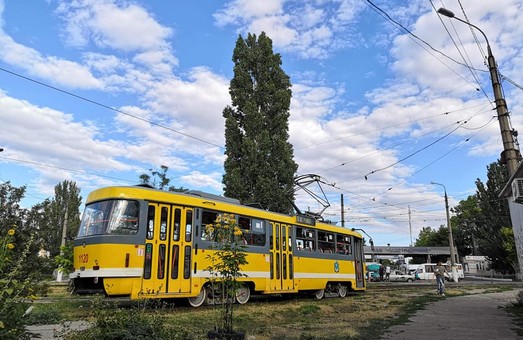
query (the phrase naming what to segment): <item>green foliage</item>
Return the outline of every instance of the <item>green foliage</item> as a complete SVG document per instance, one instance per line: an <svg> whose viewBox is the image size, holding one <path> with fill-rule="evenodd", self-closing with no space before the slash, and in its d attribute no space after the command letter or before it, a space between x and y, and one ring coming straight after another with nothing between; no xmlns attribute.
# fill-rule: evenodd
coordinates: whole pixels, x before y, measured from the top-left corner
<svg viewBox="0 0 523 340"><path fill-rule="evenodd" d="M501 235L503 240L503 247L507 254L507 261L515 265L518 263L518 259L514 236L513 229L510 227L502 227L500 230Z"/></svg>
<svg viewBox="0 0 523 340"><path fill-rule="evenodd" d="M25 328L27 321L25 314L31 303L28 298L30 293L29 284L28 280L19 280L21 265L27 256L29 245L21 253L22 257L15 257L14 251L18 245L15 241L15 236L16 232L14 228L1 228L0 235L0 339L29 339L30 335Z"/></svg>
<svg viewBox="0 0 523 340"><path fill-rule="evenodd" d="M440 246L444 247L444 246L448 247L449 245L448 230L447 226L443 225L437 230L435 230L430 227L423 227L420 231L419 235L415 243L415 246L420 247L436 247Z"/></svg>
<svg viewBox="0 0 523 340"><path fill-rule="evenodd" d="M55 258L53 259L56 266L65 273L69 273L73 272L74 267L73 256L74 256L73 251L73 244L69 243L64 246L60 248L61 252L59 255L55 256Z"/></svg>
<svg viewBox="0 0 523 340"><path fill-rule="evenodd" d="M63 314L56 308L52 305L48 306L47 305L45 309L40 309L34 308L27 316L27 324L32 325L37 325L56 324L60 323L63 319Z"/></svg>
<svg viewBox="0 0 523 340"><path fill-rule="evenodd" d="M474 221L476 226L475 233L478 237L478 247L481 254L486 256L492 261L492 268L502 272L507 272L514 273L518 263L509 261L510 256L507 250L514 246L505 243L511 242L510 238L505 240L501 230L506 227L512 228L508 204L507 200L499 197L500 192L508 180L508 173L505 164L501 164L499 161L490 164L487 168L487 181L485 185L478 178L476 182L478 205L481 212Z"/></svg>
<svg viewBox="0 0 523 340"><path fill-rule="evenodd" d="M188 339L187 334L178 334L170 332L170 328L165 323L163 318L159 314L149 311L147 303L143 301L141 306L135 306L128 308L114 308L100 299L94 299L91 310L94 312L94 321L92 327L80 331L76 330L66 330L62 337L69 339L94 340L103 339L133 340L150 339Z"/></svg>
<svg viewBox="0 0 523 340"><path fill-rule="evenodd" d="M233 106L228 106L222 111L225 122L226 156L223 180L225 196L239 199L243 203L258 203L268 210L286 213L292 212L294 177L298 167L293 158L293 148L289 142L288 123L290 102L292 93L290 80L281 67L281 55L273 53L271 39L262 32L258 38L253 34L248 34L246 40L239 36L233 53L234 75L230 83L229 91Z"/></svg>
<svg viewBox="0 0 523 340"><path fill-rule="evenodd" d="M478 252L477 237L475 229L477 227L476 222L481 214L481 212L476 195L467 196L467 199L460 201L459 204L451 209L455 215L451 217L451 225L454 227L453 232L455 239L455 244L458 250L458 253L462 255L475 255L479 254Z"/></svg>
<svg viewBox="0 0 523 340"><path fill-rule="evenodd" d="M297 311L299 315L312 315L319 312L321 310L319 306L315 304L311 304L307 305L304 305L299 307Z"/></svg>
<svg viewBox="0 0 523 340"><path fill-rule="evenodd" d="M241 283L236 280L240 277L245 276L240 270L243 265L247 264L245 248L242 241L242 230L237 226L234 214L225 214L222 216L218 216L214 224L210 224L206 226L206 232L214 242L212 248L217 251L207 256L212 265L205 269L210 272L212 278L211 283L213 294L217 294L220 301L221 313L220 323L217 330L224 333L233 333L233 309L236 299L236 291L241 287Z"/></svg>
<svg viewBox="0 0 523 340"><path fill-rule="evenodd" d="M183 187L179 187L169 186L171 180L167 176L168 167L163 165L160 166L161 170L160 171L151 169L149 169L150 175L146 174L143 174L139 176L140 183L149 185L153 187L161 190L165 190L173 192L185 192L189 190Z"/></svg>
<svg viewBox="0 0 523 340"><path fill-rule="evenodd" d="M513 273L517 267L517 256L515 256L515 241L511 232L512 228L507 200L499 197L499 194L507 182L508 178L506 166L498 161L487 166L487 181L485 185L480 179L476 180L477 192L451 209L455 214L451 222L457 226L456 243L462 255L484 255L490 259L492 268L498 271Z"/></svg>

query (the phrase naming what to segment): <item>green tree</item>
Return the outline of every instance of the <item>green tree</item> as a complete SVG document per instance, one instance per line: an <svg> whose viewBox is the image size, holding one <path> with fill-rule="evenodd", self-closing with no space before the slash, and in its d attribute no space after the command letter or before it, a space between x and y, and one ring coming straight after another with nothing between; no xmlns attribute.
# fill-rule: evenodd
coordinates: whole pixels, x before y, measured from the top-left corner
<svg viewBox="0 0 523 340"><path fill-rule="evenodd" d="M183 187L169 186L171 179L167 177L167 172L169 168L167 166L161 165L159 170L149 169L150 175L145 173L139 176L140 183L149 185L153 187L161 190L165 190L173 192L185 192L189 190Z"/></svg>
<svg viewBox="0 0 523 340"><path fill-rule="evenodd" d="M285 213L292 213L293 187L293 180L298 167L293 158L293 149L289 141L288 125L290 101L292 96L290 79L281 68L281 55L273 53L272 40L262 32L259 37L249 33L246 39L239 36L233 53L234 75L230 83L229 92L231 96L232 106L227 106L223 111L225 122L226 156L223 180L225 196L236 198L245 203L258 203L270 210Z"/></svg>
<svg viewBox="0 0 523 340"><path fill-rule="evenodd" d="M420 231L419 235L415 242L415 246L420 247L449 247L448 236L448 230L447 226L443 225L437 230L430 227L423 227Z"/></svg>
<svg viewBox="0 0 523 340"><path fill-rule="evenodd" d="M65 180L55 186L55 196L51 199L46 199L41 203L34 205L29 214L28 221L32 228L38 230L39 238L37 241L40 247L50 252L51 258L59 254L62 241L62 237L64 222L66 225L66 241L72 240L76 237L80 223L80 207L82 199L80 195L80 189L74 181Z"/></svg>
<svg viewBox="0 0 523 340"><path fill-rule="evenodd" d="M508 175L505 164L501 164L499 160L487 166L487 181L485 185L480 179L476 180L478 206L481 212L476 219L475 224L476 225L475 232L477 236L478 246L481 255L487 256L491 261L493 269L506 272L515 272L517 265L511 260L510 249L516 247L511 243L515 240L503 232L503 228L512 228L507 200L497 197L508 180Z"/></svg>
<svg viewBox="0 0 523 340"><path fill-rule="evenodd" d="M470 195L466 199L459 202L459 204L451 209L454 215L451 218L451 224L453 227L453 234L455 238L455 244L458 250L458 253L463 256L470 255L479 255L477 236L477 223L481 215L481 210L479 206L477 196L475 195Z"/></svg>
<svg viewBox="0 0 523 340"><path fill-rule="evenodd" d="M13 225L22 225L26 214L26 210L20 207L20 201L24 198L26 189L25 185L19 188L17 188L12 186L9 181L6 182L0 185L0 222L3 228L7 228Z"/></svg>

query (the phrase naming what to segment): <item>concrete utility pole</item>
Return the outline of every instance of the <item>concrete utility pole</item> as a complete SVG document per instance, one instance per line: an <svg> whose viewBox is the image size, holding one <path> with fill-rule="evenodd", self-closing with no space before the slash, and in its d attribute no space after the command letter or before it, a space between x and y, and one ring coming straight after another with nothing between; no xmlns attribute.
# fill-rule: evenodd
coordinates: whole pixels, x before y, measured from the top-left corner
<svg viewBox="0 0 523 340"><path fill-rule="evenodd" d="M63 251L63 247L65 247L66 242L67 228L68 218L68 214L67 203L66 206L64 220L62 228L62 237L60 251L60 255L64 255ZM57 282L61 282L63 278L63 268L58 268L57 277Z"/></svg>
<svg viewBox="0 0 523 340"><path fill-rule="evenodd" d="M483 36L487 44L487 50L488 56L487 58L494 95L498 119L500 127L503 146L502 159L505 159L507 165L509 178L517 171L520 158L520 154L517 149L514 140L513 130L511 128L509 113L506 102L504 98L501 86L501 82L494 56L493 56L488 39L484 32L476 26L455 16L453 12L441 7L437 12L447 17L452 18L478 30Z"/></svg>
<svg viewBox="0 0 523 340"><path fill-rule="evenodd" d="M447 224L449 231L449 245L450 249L451 265L452 277L454 282L458 282L458 276L457 271L455 254L454 247L454 242L451 225L450 220L449 208L447 195L446 188L443 184L434 182L431 182L431 184L436 185L442 186L444 189L444 195L446 212Z"/></svg>
<svg viewBox="0 0 523 340"><path fill-rule="evenodd" d="M409 204L408 209L409 222L410 238L410 244L411 248L413 246L412 237L412 230L411 217L411 213L410 206Z"/></svg>

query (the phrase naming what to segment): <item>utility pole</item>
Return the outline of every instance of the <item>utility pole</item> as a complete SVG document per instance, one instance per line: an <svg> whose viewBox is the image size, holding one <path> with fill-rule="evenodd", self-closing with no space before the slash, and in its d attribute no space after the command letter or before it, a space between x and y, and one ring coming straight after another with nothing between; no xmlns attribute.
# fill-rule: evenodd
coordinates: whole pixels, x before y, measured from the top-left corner
<svg viewBox="0 0 523 340"><path fill-rule="evenodd" d="M342 193L341 195L341 226L344 227L345 227L345 223L344 208L344 197Z"/></svg>
<svg viewBox="0 0 523 340"><path fill-rule="evenodd" d="M413 246L412 237L412 232L411 217L411 213L410 206L409 204L408 209L409 222L410 238L410 244L411 248Z"/></svg>
<svg viewBox="0 0 523 340"><path fill-rule="evenodd" d="M443 184L431 181L430 183L434 185L438 185L443 187L444 189L444 193L445 205L446 213L447 225L449 232L449 245L450 249L451 265L452 277L454 282L458 282L458 278L456 264L456 258L454 248L454 242L451 224L450 223L450 216L449 211L448 198L446 188Z"/></svg>
<svg viewBox="0 0 523 340"><path fill-rule="evenodd" d="M483 36L487 44L487 61L489 69L492 86L494 94L496 108L501 134L503 145L503 150L501 159L505 161L507 165L509 178L515 173L518 167L521 156L519 151L516 147L514 140L513 130L512 130L509 117L509 113L505 99L503 95L501 84L501 79L499 75L495 59L492 53L488 39L484 32L478 27L455 16L453 12L444 8L439 8L437 12L447 17L452 18L478 30Z"/></svg>
<svg viewBox="0 0 523 340"><path fill-rule="evenodd" d="M60 255L62 256L64 255L63 248L64 246L65 248L66 241L66 237L68 218L68 211L67 207L68 205L66 204L65 208L64 223L63 221L62 231L62 235L60 251ZM59 267L61 268L58 268L57 277L57 282L61 282L62 280L63 272L63 268Z"/></svg>

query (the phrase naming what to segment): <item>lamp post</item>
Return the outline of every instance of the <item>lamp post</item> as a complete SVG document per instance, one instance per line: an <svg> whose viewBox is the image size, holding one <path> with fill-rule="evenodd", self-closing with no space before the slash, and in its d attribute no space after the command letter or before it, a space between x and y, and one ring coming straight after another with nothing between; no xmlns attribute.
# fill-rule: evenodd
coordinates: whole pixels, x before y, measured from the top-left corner
<svg viewBox="0 0 523 340"><path fill-rule="evenodd" d="M478 30L483 36L487 44L487 50L488 56L487 58L491 81L493 89L498 119L500 127L504 151L503 150L502 157L506 160L509 178L517 171L520 156L516 148L513 136L513 133L510 127L509 112L502 92L501 83L496 63L487 37L481 29L474 25L455 16L453 12L444 8L439 8L437 12L447 17L452 18Z"/></svg>
<svg viewBox="0 0 523 340"><path fill-rule="evenodd" d="M458 282L458 278L455 259L454 245L454 241L452 231L450 220L448 200L446 189L446 188L443 184L434 182L429 182L434 185L438 185L443 187L444 189L444 195L446 212L447 224L449 231L449 242L451 262L451 267L452 277L454 282Z"/></svg>

